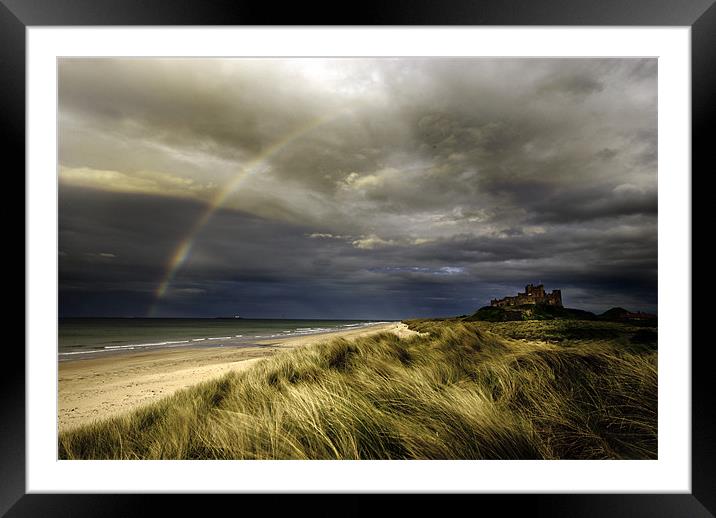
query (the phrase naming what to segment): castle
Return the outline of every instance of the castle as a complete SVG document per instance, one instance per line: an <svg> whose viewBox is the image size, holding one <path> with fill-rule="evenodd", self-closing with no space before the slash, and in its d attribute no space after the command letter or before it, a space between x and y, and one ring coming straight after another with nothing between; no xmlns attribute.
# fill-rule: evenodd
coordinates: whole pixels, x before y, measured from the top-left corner
<svg viewBox="0 0 716 518"><path fill-rule="evenodd" d="M491 306L497 307L514 306L529 304L545 304L555 306L562 307L561 290L553 290L550 294L546 293L543 284L536 285L528 284L525 288L525 293L519 293L515 296L510 296L500 299L495 299L491 300Z"/></svg>

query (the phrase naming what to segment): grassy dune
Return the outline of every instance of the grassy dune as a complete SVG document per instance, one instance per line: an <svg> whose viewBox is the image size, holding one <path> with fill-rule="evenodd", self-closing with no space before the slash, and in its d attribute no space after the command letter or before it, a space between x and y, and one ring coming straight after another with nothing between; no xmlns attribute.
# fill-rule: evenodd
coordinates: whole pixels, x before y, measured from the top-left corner
<svg viewBox="0 0 716 518"><path fill-rule="evenodd" d="M405 340L387 332L351 342L339 340L275 355L244 371L193 387L132 413L61 434L59 440L59 458L106 459L619 459L651 459L657 456L657 356L655 339L623 324L584 322L538 322L489 323L448 321L410 321L411 327L427 334Z"/></svg>

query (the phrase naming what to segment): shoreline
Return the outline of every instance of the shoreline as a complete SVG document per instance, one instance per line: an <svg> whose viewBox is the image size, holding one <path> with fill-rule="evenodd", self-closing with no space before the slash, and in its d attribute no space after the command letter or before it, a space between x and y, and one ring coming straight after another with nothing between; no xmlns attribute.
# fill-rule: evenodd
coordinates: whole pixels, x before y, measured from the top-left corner
<svg viewBox="0 0 716 518"><path fill-rule="evenodd" d="M130 343L118 345L109 345L81 350L58 350L58 362L65 362L101 358L145 352L178 349L193 349L226 347L231 348L246 348L264 344L277 338L281 339L299 337L307 337L327 334L344 331L370 329L377 325L396 323L398 321L385 321L363 322L358 321L358 324L343 325L335 327L307 328L298 328L290 332L284 331L277 333L250 336L242 334L225 336L190 337L176 337L165 339L155 338L159 342L139 343ZM268 329L262 333L272 333ZM214 332L221 333L222 329ZM226 330L225 332L235 332Z"/></svg>
<svg viewBox="0 0 716 518"><path fill-rule="evenodd" d="M221 347L165 348L107 354L100 357L82 358L58 361L58 428L60 432L81 425L130 411L142 405L150 403L180 390L227 373L248 368L263 358L276 354L280 351L309 345L339 337L350 339L382 332L393 332L403 337L412 333L401 322L389 322L353 329L324 332L304 335L257 340L251 344Z"/></svg>

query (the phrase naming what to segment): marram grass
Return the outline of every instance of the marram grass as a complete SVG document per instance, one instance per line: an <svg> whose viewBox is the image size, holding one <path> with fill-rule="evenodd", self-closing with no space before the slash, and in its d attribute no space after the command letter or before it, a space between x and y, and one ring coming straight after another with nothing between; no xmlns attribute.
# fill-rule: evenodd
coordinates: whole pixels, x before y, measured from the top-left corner
<svg viewBox="0 0 716 518"><path fill-rule="evenodd" d="M568 341L557 343L521 341L493 333L491 324L425 321L410 324L428 334L404 340L388 332L350 342L340 339L275 355L248 369L185 390L131 413L59 434L59 457L65 459L654 459L657 455L657 355L655 347L629 347L627 328L615 323L621 338ZM534 333L534 324L517 322L499 326L526 326Z"/></svg>

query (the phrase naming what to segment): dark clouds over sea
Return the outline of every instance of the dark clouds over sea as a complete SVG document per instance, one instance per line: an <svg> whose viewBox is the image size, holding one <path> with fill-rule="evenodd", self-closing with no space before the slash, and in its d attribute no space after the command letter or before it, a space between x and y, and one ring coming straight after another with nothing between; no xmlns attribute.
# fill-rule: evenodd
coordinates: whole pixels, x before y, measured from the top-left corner
<svg viewBox="0 0 716 518"><path fill-rule="evenodd" d="M561 287L566 305L600 312L616 305L635 310L657 311L657 68L655 59L441 59L282 60L64 60L60 61L59 286L60 315L146 316L153 307L157 316L223 316L307 318L397 318L470 313L496 296L509 295L531 282L543 282L548 290ZM156 293L180 245L190 237L191 248L160 298ZM198 232L192 230L216 199L222 203Z"/></svg>

